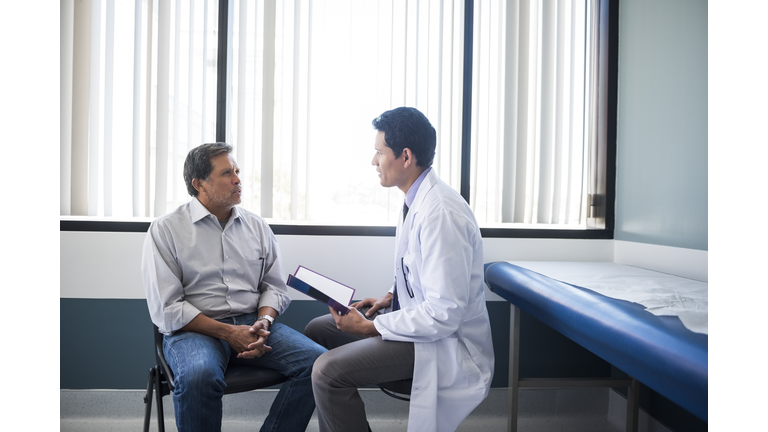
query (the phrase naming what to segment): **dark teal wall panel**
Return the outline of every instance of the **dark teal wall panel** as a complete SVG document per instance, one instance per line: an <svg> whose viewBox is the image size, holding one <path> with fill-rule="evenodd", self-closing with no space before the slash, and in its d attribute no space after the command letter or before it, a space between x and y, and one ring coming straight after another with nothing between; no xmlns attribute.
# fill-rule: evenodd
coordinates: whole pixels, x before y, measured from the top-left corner
<svg viewBox="0 0 768 432"><path fill-rule="evenodd" d="M145 300L79 299L60 299L60 389L137 389L146 388L148 370L155 364L152 340L152 326Z"/></svg>
<svg viewBox="0 0 768 432"><path fill-rule="evenodd" d="M152 328L145 299L68 299L60 299L60 389L146 389L147 372L155 363L152 344ZM508 378L509 304L505 302L489 302L488 307L492 325L492 334L496 358L496 372L493 382L493 387L506 387ZM316 301L294 301L284 315L278 319L282 322L301 332L312 318L328 312L327 307Z"/></svg>
<svg viewBox="0 0 768 432"><path fill-rule="evenodd" d="M155 364L152 343L152 329L145 299L60 299L60 389L145 389L149 368ZM610 376L613 371L608 363L524 312L521 315L521 336L520 375L526 377ZM508 382L509 338L509 304L505 302L488 302L496 361L496 372L492 383L492 387L506 387ZM315 317L328 312L327 307L315 301L294 301L289 309L279 320L295 329L302 331L308 322ZM668 410L666 422L682 421L691 416L673 403L663 400L653 391L644 388L645 399L640 404L657 418L662 418ZM681 429L695 431L702 423L688 422L696 427Z"/></svg>

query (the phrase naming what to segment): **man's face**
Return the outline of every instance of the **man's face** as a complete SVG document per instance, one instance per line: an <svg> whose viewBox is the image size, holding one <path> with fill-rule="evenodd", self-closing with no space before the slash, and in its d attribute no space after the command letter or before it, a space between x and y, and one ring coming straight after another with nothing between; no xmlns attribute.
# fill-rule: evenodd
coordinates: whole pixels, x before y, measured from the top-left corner
<svg viewBox="0 0 768 432"><path fill-rule="evenodd" d="M372 162L379 174L381 185L385 187L400 186L406 182L407 178L404 165L404 153L401 153L400 158L395 158L392 149L386 145L385 138L385 132L379 131L376 136L374 145L375 153Z"/></svg>
<svg viewBox="0 0 768 432"><path fill-rule="evenodd" d="M223 208L231 208L240 203L242 190L239 177L240 170L233 156L227 152L210 158L213 168L208 180L201 181L199 190L201 197L201 202L205 201L214 207Z"/></svg>

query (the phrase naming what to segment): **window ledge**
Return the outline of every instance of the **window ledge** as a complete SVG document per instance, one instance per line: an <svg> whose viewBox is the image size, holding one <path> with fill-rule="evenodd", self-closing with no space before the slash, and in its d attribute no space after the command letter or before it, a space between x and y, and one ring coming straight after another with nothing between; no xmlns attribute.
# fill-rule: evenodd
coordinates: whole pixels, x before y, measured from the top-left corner
<svg viewBox="0 0 768 432"><path fill-rule="evenodd" d="M534 228L530 225L509 227L480 227L483 238L549 238L572 239L613 239L613 230L607 229L594 230L580 227L576 228L566 228L549 225ZM302 235L349 236L395 236L395 226L347 226L296 224L270 223L270 227L276 235ZM137 218L132 220L104 218L79 218L62 216L60 222L60 231L73 232L77 231L86 232L147 232L152 218Z"/></svg>

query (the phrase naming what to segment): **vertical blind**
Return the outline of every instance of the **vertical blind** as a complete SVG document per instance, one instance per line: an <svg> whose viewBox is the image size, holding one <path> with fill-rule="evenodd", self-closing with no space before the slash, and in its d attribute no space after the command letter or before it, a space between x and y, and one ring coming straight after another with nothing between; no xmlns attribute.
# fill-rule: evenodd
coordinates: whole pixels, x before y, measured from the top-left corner
<svg viewBox="0 0 768 432"><path fill-rule="evenodd" d="M464 2L440 0L289 0L230 0L227 9L226 75L217 75L218 2L214 0L130 0L62 1L62 42L61 215L154 218L189 200L180 171L189 148L216 139L217 80L226 80L226 141L233 145L244 183L243 206L274 222L361 225L394 224L402 201L402 192L381 187L371 162L375 132L370 121L384 111L402 105L418 107L438 130L438 151L433 165L440 177L460 190L462 127L471 130L470 203L481 225L585 226L590 145L595 143L591 117L595 108L595 0L474 1L471 124L462 126L464 40Z"/></svg>
<svg viewBox="0 0 768 432"><path fill-rule="evenodd" d="M533 225L586 226L586 215L588 150L595 142L590 140L589 109L596 87L589 79L596 61L591 45L595 33L592 27L592 13L596 2L585 0L521 0L512 2L476 2L476 10L472 134L471 203L476 216L488 226L504 223Z"/></svg>
<svg viewBox="0 0 768 432"><path fill-rule="evenodd" d="M215 0L189 0L179 1L127 0L87 1L62 0L61 35L72 44L61 49L62 80L61 110L70 113L61 128L61 164L60 185L62 215L95 216L130 218L162 215L187 198L181 171L185 152L200 143L213 141L215 136L216 68L217 48L215 31L218 5Z"/></svg>
<svg viewBox="0 0 768 432"><path fill-rule="evenodd" d="M231 22L231 82L228 95L227 140L236 147L236 158L245 169L243 174L246 192L243 205L275 220L332 224L392 224L396 219L403 196L398 190L381 189L372 164L374 134L370 121L386 110L402 105L415 106L426 114L438 131L439 150L435 165L439 172L458 183L459 173L462 41L461 36L462 3L456 2L302 0L253 2L240 0L234 3Z"/></svg>

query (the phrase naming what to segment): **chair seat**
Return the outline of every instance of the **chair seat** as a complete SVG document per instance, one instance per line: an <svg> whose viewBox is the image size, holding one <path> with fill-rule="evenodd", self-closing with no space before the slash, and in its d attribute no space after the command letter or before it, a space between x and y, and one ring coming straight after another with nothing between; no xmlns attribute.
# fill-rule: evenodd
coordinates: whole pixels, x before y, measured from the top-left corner
<svg viewBox="0 0 768 432"><path fill-rule="evenodd" d="M268 387L282 383L286 381L287 377L274 370L244 366L234 365L228 365L224 378L227 386L224 393L228 394L249 391Z"/></svg>
<svg viewBox="0 0 768 432"><path fill-rule="evenodd" d="M411 393L413 379L406 379L404 380L399 380L381 383L377 384L383 392L392 397L398 399L408 401Z"/></svg>
<svg viewBox="0 0 768 432"><path fill-rule="evenodd" d="M158 331L157 327L153 326L154 332L155 354L157 365L151 368L149 372L146 395L144 397L145 409L144 432L148 432L152 406L152 396L154 392L157 403L157 415L158 431L165 432L162 397L173 392L173 374L163 354L163 336ZM223 394L230 394L249 391L273 386L285 382L288 378L276 371L262 368L229 364L225 372L224 379L226 386Z"/></svg>

